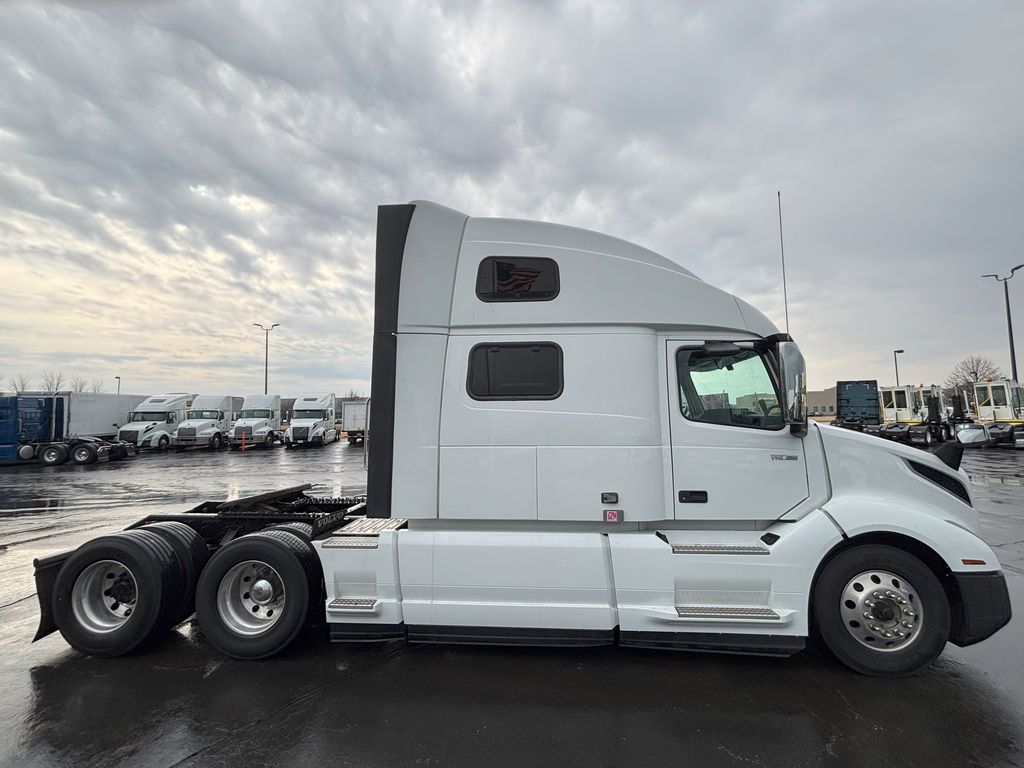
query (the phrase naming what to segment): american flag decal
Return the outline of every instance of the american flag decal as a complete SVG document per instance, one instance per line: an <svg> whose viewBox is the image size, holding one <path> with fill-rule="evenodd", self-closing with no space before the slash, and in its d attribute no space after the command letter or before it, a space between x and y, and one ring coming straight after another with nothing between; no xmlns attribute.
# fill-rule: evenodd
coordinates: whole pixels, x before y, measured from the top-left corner
<svg viewBox="0 0 1024 768"><path fill-rule="evenodd" d="M498 293L518 292L530 290L533 284L540 275L541 271L520 266L510 262L496 261L497 279L496 289Z"/></svg>

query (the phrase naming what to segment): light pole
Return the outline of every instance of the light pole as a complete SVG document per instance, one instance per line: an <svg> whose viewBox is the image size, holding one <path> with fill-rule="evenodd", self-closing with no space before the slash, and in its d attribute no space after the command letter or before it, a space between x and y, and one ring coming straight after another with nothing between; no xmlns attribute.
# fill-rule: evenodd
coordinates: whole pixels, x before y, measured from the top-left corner
<svg viewBox="0 0 1024 768"><path fill-rule="evenodd" d="M114 377L117 382L117 394L119 395L120 392L121 378L120 376L116 376Z"/></svg>
<svg viewBox="0 0 1024 768"><path fill-rule="evenodd" d="M895 372L896 378L896 386L900 386L899 385L898 362L897 355L904 353L904 349L898 349L893 352Z"/></svg>
<svg viewBox="0 0 1024 768"><path fill-rule="evenodd" d="M268 373L269 351L269 332L280 325L276 322L269 327L266 327L258 323L253 323L254 326L258 327L265 332L265 394L268 394Z"/></svg>
<svg viewBox="0 0 1024 768"><path fill-rule="evenodd" d="M1024 264L1014 267L1008 276L1004 277L1000 277L996 274L990 274L982 275L982 277L991 277L1003 283L1007 322L1009 340L1012 380L1017 381L1017 373L1010 305L1008 290L1008 282L1017 270L1023 268Z"/></svg>

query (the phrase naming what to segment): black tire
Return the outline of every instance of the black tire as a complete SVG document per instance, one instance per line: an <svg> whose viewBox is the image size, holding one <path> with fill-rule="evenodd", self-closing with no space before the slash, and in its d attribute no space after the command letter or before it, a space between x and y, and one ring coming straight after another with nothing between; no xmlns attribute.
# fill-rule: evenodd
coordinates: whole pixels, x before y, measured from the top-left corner
<svg viewBox="0 0 1024 768"><path fill-rule="evenodd" d="M311 542L313 537L313 527L310 523L302 522L292 522L288 523L281 523L262 530L263 533L275 530L280 530L295 534L307 542Z"/></svg>
<svg viewBox="0 0 1024 768"><path fill-rule="evenodd" d="M223 438L219 432L213 435L210 439L209 448L212 450L218 450L222 447L223 443Z"/></svg>
<svg viewBox="0 0 1024 768"><path fill-rule="evenodd" d="M154 532L161 536L175 548L183 567L183 577L179 591L179 604L174 614L173 625L181 624L195 612L195 596L199 578L210 557L210 551L201 536L188 526L178 521L163 521L146 525L143 530Z"/></svg>
<svg viewBox="0 0 1024 768"><path fill-rule="evenodd" d="M947 596L937 577L923 562L901 549L883 545L862 545L843 551L829 561L819 575L812 598L814 621L825 643L840 662L862 674L883 677L897 677L911 675L921 671L933 662L943 650L950 631L950 608ZM915 586L916 598L909 605L918 605L921 619L916 635L904 648L877 650L861 642L848 627L842 613L841 601L845 589L858 575L872 570L886 571ZM862 629L864 636L872 634Z"/></svg>
<svg viewBox="0 0 1024 768"><path fill-rule="evenodd" d="M319 563L309 544L290 532L274 530L246 535L229 543L215 553L201 575L196 600L196 611L203 634L214 648L224 654L239 659L260 659L272 656L284 650L298 635L308 623L314 606L320 606L322 593ZM250 560L262 562L275 570L284 588L286 600L273 624L257 633L243 634L233 629L218 607L221 583L235 567Z"/></svg>
<svg viewBox="0 0 1024 768"><path fill-rule="evenodd" d="M94 464L97 460L98 452L95 446L89 443L80 443L71 450L71 457L74 463L80 465Z"/></svg>
<svg viewBox="0 0 1024 768"><path fill-rule="evenodd" d="M54 466L62 464L66 462L68 458L68 452L65 446L58 444L49 444L39 451L39 456L41 463L47 466Z"/></svg>
<svg viewBox="0 0 1024 768"><path fill-rule="evenodd" d="M158 440L156 446L158 450L162 451L166 451L170 444L170 440L166 435L162 435Z"/></svg>
<svg viewBox="0 0 1024 768"><path fill-rule="evenodd" d="M155 533L133 530L95 539L81 546L65 561L55 581L52 599L53 616L61 634L72 647L82 653L99 657L113 657L129 653L171 626L172 613L177 606L176 587L182 577L181 564L170 545ZM74 597L75 584L87 569L98 565L102 561L114 561L122 564L134 576L135 588L131 612L121 625L109 631L97 632L84 623L77 612Z"/></svg>
<svg viewBox="0 0 1024 768"><path fill-rule="evenodd" d="M268 432L268 433L264 442L263 447L267 449L272 448L274 444L274 437L273 432Z"/></svg>

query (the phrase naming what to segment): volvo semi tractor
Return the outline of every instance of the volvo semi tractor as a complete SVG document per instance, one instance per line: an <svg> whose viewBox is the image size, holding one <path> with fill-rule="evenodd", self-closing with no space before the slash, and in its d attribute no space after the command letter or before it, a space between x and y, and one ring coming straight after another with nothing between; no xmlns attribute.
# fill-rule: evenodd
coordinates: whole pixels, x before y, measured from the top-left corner
<svg viewBox="0 0 1024 768"><path fill-rule="evenodd" d="M367 423L367 412L368 404L367 401L342 401L342 430L346 433L349 444L353 444L364 441Z"/></svg>
<svg viewBox="0 0 1024 768"><path fill-rule="evenodd" d="M793 655L816 632L841 662L863 674L906 675L928 666L949 642L964 646L986 639L1010 620L1009 593L996 555L981 537L969 479L959 466L962 447L950 443L933 454L806 419L806 367L797 344L750 304L699 279L674 261L614 237L548 223L471 217L429 202L379 208L367 487L365 499L313 500L298 488L141 519L127 530L35 562L41 618L37 639L57 630L78 651L102 657L124 654L195 612L205 642L230 657L259 660L284 650L310 620L325 623L331 640L643 647L776 655ZM623 371L629 372L630 397L622 397Z"/></svg>
<svg viewBox="0 0 1024 768"><path fill-rule="evenodd" d="M191 447L204 447L215 450L227 446L234 422L242 410L243 398L226 395L197 395L189 408L185 413L185 419L177 424L172 434L171 444L181 451Z"/></svg>
<svg viewBox="0 0 1024 768"><path fill-rule="evenodd" d="M239 419L235 423L230 439L231 448L235 448L260 446L268 448L273 446L275 441L281 437L281 395L252 394L245 396Z"/></svg>
<svg viewBox="0 0 1024 768"><path fill-rule="evenodd" d="M335 415L336 400L334 393L322 394L300 395L294 402L288 428L285 433L284 441L286 448L301 445L323 446L326 442L336 442L339 438Z"/></svg>
<svg viewBox="0 0 1024 768"><path fill-rule="evenodd" d="M977 418L979 422L986 426L992 442L997 445L1024 448L1024 393L1016 381L1009 380L986 380L973 384Z"/></svg>
<svg viewBox="0 0 1024 768"><path fill-rule="evenodd" d="M45 465L57 465L70 461L76 464L91 464L101 459L121 460L130 454L129 447L115 439L118 425L127 419L130 411L144 400L144 396L123 394L67 392L27 392L0 394L0 464L16 463L37 460Z"/></svg>
<svg viewBox="0 0 1024 768"><path fill-rule="evenodd" d="M185 418L186 411L190 408L196 395L185 393L169 393L151 396L137 406L129 415L128 422L122 425L118 432L118 440L133 445L137 450L144 449L167 450L171 445L174 431Z"/></svg>

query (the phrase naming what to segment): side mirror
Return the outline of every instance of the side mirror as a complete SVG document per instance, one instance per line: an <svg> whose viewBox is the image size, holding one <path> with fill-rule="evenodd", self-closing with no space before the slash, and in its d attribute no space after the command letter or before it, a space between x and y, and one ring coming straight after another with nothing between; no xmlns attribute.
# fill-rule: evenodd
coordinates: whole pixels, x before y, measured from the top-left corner
<svg viewBox="0 0 1024 768"><path fill-rule="evenodd" d="M796 343L791 341L779 341L776 350L779 367L779 374L783 400L783 415L786 423L791 425L791 433L800 437L806 436L808 430L807 419L807 406L806 365L802 354Z"/></svg>

